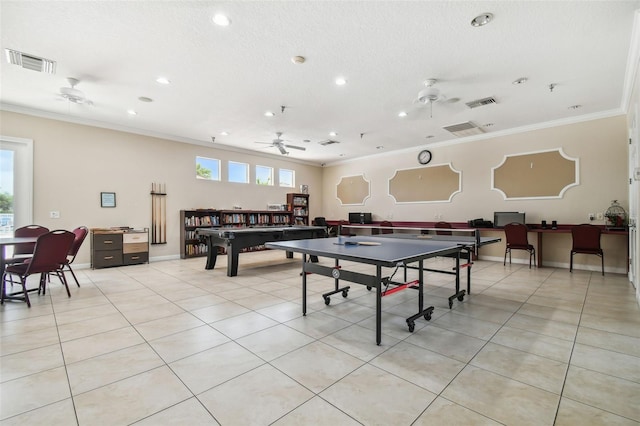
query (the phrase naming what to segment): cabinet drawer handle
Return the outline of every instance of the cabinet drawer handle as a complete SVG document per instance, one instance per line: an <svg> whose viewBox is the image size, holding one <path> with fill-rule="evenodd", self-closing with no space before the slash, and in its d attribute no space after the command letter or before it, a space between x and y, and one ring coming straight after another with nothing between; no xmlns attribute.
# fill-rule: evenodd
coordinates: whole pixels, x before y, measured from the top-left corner
<svg viewBox="0 0 640 426"><path fill-rule="evenodd" d="M114 256L106 256L102 259L106 260L110 260L114 258Z"/></svg>
<svg viewBox="0 0 640 426"><path fill-rule="evenodd" d="M114 242L111 240L106 240L105 239L104 244L111 244Z"/></svg>
<svg viewBox="0 0 640 426"><path fill-rule="evenodd" d="M132 260L136 260L140 258L139 256L132 256L131 258Z"/></svg>

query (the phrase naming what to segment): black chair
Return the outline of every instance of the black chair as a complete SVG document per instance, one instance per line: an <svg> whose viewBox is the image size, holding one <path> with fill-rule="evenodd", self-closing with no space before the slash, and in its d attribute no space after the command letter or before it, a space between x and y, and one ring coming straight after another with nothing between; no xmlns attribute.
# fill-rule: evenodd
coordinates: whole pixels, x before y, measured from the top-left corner
<svg viewBox="0 0 640 426"><path fill-rule="evenodd" d="M53 273L57 275L65 286L69 298L70 293L64 273L63 266L66 261L69 251L74 240L74 233L63 230L55 230L39 236L36 242L32 257L21 263L15 263L6 267L5 271L2 277L0 292L0 304L3 304L5 300L24 300L28 307L32 307L27 293L37 290L39 294L46 291L46 278L48 274ZM14 284L14 277L18 278L22 287L22 297L16 293L7 295L7 282ZM40 274L39 288L27 289L27 280L29 275Z"/></svg>
<svg viewBox="0 0 640 426"><path fill-rule="evenodd" d="M331 236L330 235L330 228L327 222L325 217L315 217L312 222L315 226L321 226L325 228L325 237Z"/></svg>
<svg viewBox="0 0 640 426"><path fill-rule="evenodd" d="M511 265L511 250L526 250L529 254L529 268L531 268L531 260L536 261L535 247L528 243L528 227L521 223L514 223L516 222L505 225L504 230L506 238L506 245L503 265L506 265L506 257L508 252Z"/></svg>
<svg viewBox="0 0 640 426"><path fill-rule="evenodd" d="M602 274L604 277L604 254L600 244L601 236L601 228L590 224L583 224L572 227L571 231L572 235L572 247L570 255L570 273L573 269L573 257L575 253L596 255L601 258L601 264Z"/></svg>

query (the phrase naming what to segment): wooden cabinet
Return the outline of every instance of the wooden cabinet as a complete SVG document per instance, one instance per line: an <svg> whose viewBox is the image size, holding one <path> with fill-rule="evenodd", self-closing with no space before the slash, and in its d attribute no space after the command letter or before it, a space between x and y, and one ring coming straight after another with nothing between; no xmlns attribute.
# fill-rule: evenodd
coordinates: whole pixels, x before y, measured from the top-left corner
<svg viewBox="0 0 640 426"><path fill-rule="evenodd" d="M91 267L94 269L117 266L145 263L149 261L148 229L141 230L125 229L91 229Z"/></svg>
<svg viewBox="0 0 640 426"><path fill-rule="evenodd" d="M293 217L293 223L297 225L309 225L309 195L300 193L287 193L287 202L288 210L292 213Z"/></svg>
<svg viewBox="0 0 640 426"><path fill-rule="evenodd" d="M240 227L281 226L292 224L292 214L287 211L257 210L228 210L206 209L195 209L191 210L181 210L180 215L180 255L182 259L194 257L206 256L207 252L207 246L204 242L200 241L196 233L198 228L233 227Z"/></svg>

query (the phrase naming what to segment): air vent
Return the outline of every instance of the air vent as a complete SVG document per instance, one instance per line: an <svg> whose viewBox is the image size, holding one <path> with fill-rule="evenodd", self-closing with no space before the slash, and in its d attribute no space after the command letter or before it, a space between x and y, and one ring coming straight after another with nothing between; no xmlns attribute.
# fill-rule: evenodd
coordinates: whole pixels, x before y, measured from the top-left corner
<svg viewBox="0 0 640 426"><path fill-rule="evenodd" d="M488 97L486 98L476 100L466 103L466 105L470 108L474 108L478 107L497 103L494 97Z"/></svg>
<svg viewBox="0 0 640 426"><path fill-rule="evenodd" d="M23 68L39 72L43 72L49 74L55 74L56 62L48 59L37 57L36 56L9 49L5 49L7 61L11 64L17 65Z"/></svg>
<svg viewBox="0 0 640 426"><path fill-rule="evenodd" d="M319 144L324 146L334 144L340 143L339 141L331 140L327 140L319 142Z"/></svg>
<svg viewBox="0 0 640 426"><path fill-rule="evenodd" d="M471 122L466 122L462 123L443 127L443 129L448 131L455 135L455 136L462 137L476 135L485 133L483 129Z"/></svg>

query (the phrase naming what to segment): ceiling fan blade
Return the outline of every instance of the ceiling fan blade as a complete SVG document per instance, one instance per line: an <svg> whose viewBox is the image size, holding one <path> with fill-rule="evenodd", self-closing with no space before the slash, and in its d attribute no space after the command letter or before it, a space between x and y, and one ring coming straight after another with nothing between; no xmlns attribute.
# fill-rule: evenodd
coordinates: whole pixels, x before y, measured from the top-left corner
<svg viewBox="0 0 640 426"><path fill-rule="evenodd" d="M305 147L301 147L292 145L283 145L288 148L300 150L305 151L306 149Z"/></svg>
<svg viewBox="0 0 640 426"><path fill-rule="evenodd" d="M288 153L284 147L283 145L277 144L279 145L274 145L277 146L280 151L280 153L284 155L288 154Z"/></svg>

